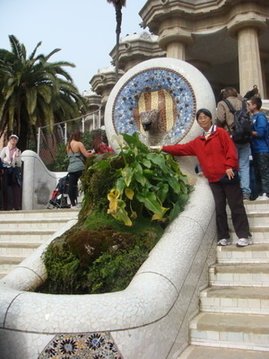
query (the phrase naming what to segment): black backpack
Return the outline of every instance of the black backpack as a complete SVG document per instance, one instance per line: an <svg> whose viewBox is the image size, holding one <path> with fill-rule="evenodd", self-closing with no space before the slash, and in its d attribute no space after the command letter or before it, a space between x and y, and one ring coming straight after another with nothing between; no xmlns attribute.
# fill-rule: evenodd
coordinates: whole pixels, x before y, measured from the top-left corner
<svg viewBox="0 0 269 359"><path fill-rule="evenodd" d="M235 110L235 109L232 105L229 100L225 99L224 100L224 101L227 105L230 111L234 116L234 123L230 130L233 141L237 144L244 144L250 142L252 135L252 125L250 117L247 111L246 103L244 100L242 103L242 108L239 110Z"/></svg>

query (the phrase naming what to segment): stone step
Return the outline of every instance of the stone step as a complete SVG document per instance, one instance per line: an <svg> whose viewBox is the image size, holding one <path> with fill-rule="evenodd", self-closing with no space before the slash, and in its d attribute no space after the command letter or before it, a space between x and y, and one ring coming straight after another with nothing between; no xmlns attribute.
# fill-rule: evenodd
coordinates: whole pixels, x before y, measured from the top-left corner
<svg viewBox="0 0 269 359"><path fill-rule="evenodd" d="M246 209L247 212L252 211L258 210L259 211L266 210L264 211L269 210L269 198L265 200L258 200L258 199L254 201L244 201L244 205Z"/></svg>
<svg viewBox="0 0 269 359"><path fill-rule="evenodd" d="M247 214L248 216L249 223L250 227L254 227L265 226L269 226L269 211L265 212L261 212L251 212Z"/></svg>
<svg viewBox="0 0 269 359"><path fill-rule="evenodd" d="M261 226L257 227L250 227L250 231L252 235L252 240L254 244L261 244L261 243L265 244L265 243L269 244L269 226L265 227L266 226ZM234 231L232 230L231 229L230 236L234 243L236 243L237 239L237 237Z"/></svg>
<svg viewBox="0 0 269 359"><path fill-rule="evenodd" d="M20 253L17 252L17 254L1 254L0 257L0 278L1 278L7 274L12 270L26 258L32 253ZM36 249L32 249L32 252L35 250Z"/></svg>
<svg viewBox="0 0 269 359"><path fill-rule="evenodd" d="M46 209L48 210L18 211L0 211L0 278L4 276L34 251L52 235L68 221L77 219L79 211L78 209Z"/></svg>
<svg viewBox="0 0 269 359"><path fill-rule="evenodd" d="M269 314L269 287L255 287L255 289L252 287L221 287L213 286L215 287L210 287L204 290L200 293L200 308L202 312L240 313L261 314Z"/></svg>
<svg viewBox="0 0 269 359"><path fill-rule="evenodd" d="M9 242L15 241L15 242L19 241L26 242L26 241L33 242L43 242L56 231L52 230L47 230L45 229L41 230L33 229L29 231L22 230L16 229L12 229L14 230L4 231L0 231L0 242L4 242L11 241Z"/></svg>
<svg viewBox="0 0 269 359"><path fill-rule="evenodd" d="M217 249L217 262L220 263L235 263L233 264L240 263L269 263L269 244L255 244L244 247L236 247L236 245L231 245L223 247L218 245Z"/></svg>
<svg viewBox="0 0 269 359"><path fill-rule="evenodd" d="M3 263L2 265L1 261L1 257L3 256L0 256L0 278L4 277L6 275L11 271L26 258L22 257L22 259L16 263ZM1 359L1 355L0 357Z"/></svg>
<svg viewBox="0 0 269 359"><path fill-rule="evenodd" d="M19 255L13 256L15 255L1 255L0 258L0 268L5 267L5 265L16 265L22 262L25 258L25 256Z"/></svg>
<svg viewBox="0 0 269 359"><path fill-rule="evenodd" d="M269 213L264 214L264 213L261 215L258 214L248 215L249 226L253 228L255 231L255 229L260 227L261 226L265 227L269 227ZM233 229L233 226L231 218L228 217L228 224L229 228Z"/></svg>
<svg viewBox="0 0 269 359"><path fill-rule="evenodd" d="M192 345L190 345L180 356L175 359L269 359L268 352L262 351L257 351L237 349L224 348Z"/></svg>
<svg viewBox="0 0 269 359"><path fill-rule="evenodd" d="M16 229L29 231L33 229L37 230L44 229L49 229L55 231L65 223L67 222L67 218L49 218L51 219L43 218L22 218L17 220L9 219L11 218L7 218L5 219L1 219L0 226L0 232L5 231L11 230L15 230Z"/></svg>
<svg viewBox="0 0 269 359"><path fill-rule="evenodd" d="M269 264L263 264L254 263L246 264L240 263L238 264L216 264L210 267L209 272L209 281L211 286L249 286L258 287L262 286L265 287L269 287Z"/></svg>
<svg viewBox="0 0 269 359"><path fill-rule="evenodd" d="M9 272L0 270L0 279L3 278L6 274L7 276L7 273Z"/></svg>
<svg viewBox="0 0 269 359"><path fill-rule="evenodd" d="M200 292L200 308L202 312L192 320L190 327L191 345L177 359L243 359L269 358L269 199L264 201L260 200L244 202L248 215L253 245L243 248L239 248L234 245L225 247L217 247L217 263L209 268L209 281L212 286ZM236 243L237 238L233 229L229 209L228 214L232 241Z"/></svg>
<svg viewBox="0 0 269 359"><path fill-rule="evenodd" d="M254 350L267 351L267 352L269 358L269 315L246 314L228 313L201 313L190 322L191 337L191 344L243 349Z"/></svg>
<svg viewBox="0 0 269 359"><path fill-rule="evenodd" d="M49 218L53 219L64 218L67 220L77 218L79 210L80 209L75 209L71 208L69 209L52 209L32 210L10 211L0 211L0 223L4 220L11 220L15 221L23 219L49 219Z"/></svg>
<svg viewBox="0 0 269 359"><path fill-rule="evenodd" d="M26 257L35 251L42 243L41 241L37 242L32 242L26 241L28 242L21 242L23 241L17 242L13 241L11 242L0 242L0 255L21 255Z"/></svg>

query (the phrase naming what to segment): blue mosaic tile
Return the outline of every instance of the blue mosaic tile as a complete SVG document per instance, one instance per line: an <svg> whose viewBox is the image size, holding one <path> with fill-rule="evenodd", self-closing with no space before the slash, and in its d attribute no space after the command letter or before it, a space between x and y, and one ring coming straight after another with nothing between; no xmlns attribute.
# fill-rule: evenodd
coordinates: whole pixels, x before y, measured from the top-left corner
<svg viewBox="0 0 269 359"><path fill-rule="evenodd" d="M86 333L73 335L69 334L65 334L57 335L52 339L39 356L38 359L123 359L118 349L112 339L110 333L101 333Z"/></svg>
<svg viewBox="0 0 269 359"><path fill-rule="evenodd" d="M195 119L196 107L196 99L191 85L181 74L171 69L159 68L152 68L140 72L135 75L126 82L119 91L115 99L113 108L112 119L115 131L117 134L124 133L132 134L139 131L134 116L134 111L138 104L138 100L142 93L146 93L163 90L165 90L170 93L174 101L176 108L176 119L174 125L168 132L166 136L166 144L178 143L189 131Z"/></svg>

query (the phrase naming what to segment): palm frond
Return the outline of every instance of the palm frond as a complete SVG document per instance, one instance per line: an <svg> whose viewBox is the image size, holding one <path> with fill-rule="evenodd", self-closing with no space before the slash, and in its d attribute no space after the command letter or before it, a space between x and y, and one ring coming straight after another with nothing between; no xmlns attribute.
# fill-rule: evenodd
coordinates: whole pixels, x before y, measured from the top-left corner
<svg viewBox="0 0 269 359"><path fill-rule="evenodd" d="M5 130L16 130L20 138L21 150L25 149L29 139L37 130L37 126L48 126L52 130L55 121L63 121L78 116L80 108L85 105L82 98L71 77L64 67L75 67L75 64L65 61L51 62L47 61L56 53L61 49L55 49L47 55L41 54L37 54L37 50L40 46L41 42L38 43L28 58L25 47L14 35L10 35L11 51L0 49L0 134Z"/></svg>
<svg viewBox="0 0 269 359"><path fill-rule="evenodd" d="M57 48L55 49L48 54L49 55L45 56L45 61L49 61L47 60L54 54L62 50L59 48Z"/></svg>
<svg viewBox="0 0 269 359"><path fill-rule="evenodd" d="M41 46L42 42L41 41L39 42L38 43L31 54L30 53L29 60L30 60L34 59L37 49Z"/></svg>

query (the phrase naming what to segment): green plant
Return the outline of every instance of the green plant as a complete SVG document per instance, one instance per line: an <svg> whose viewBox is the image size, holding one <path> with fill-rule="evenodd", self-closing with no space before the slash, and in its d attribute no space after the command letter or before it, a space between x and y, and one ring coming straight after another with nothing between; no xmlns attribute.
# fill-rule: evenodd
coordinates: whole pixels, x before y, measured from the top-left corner
<svg viewBox="0 0 269 359"><path fill-rule="evenodd" d="M63 171L63 172L67 170L68 164L68 158L66 152L66 146L64 143L60 143L57 147L56 156L55 155L55 160L52 165L48 166L51 171L59 171L59 172Z"/></svg>
<svg viewBox="0 0 269 359"><path fill-rule="evenodd" d="M182 174L177 163L169 154L161 153L151 152L148 147L139 141L138 133L131 136L127 134L122 135L125 142L122 146L119 154L122 158L123 162L123 166L116 172L114 187L108 192L109 207L108 212L116 219L123 222L127 227L133 225L133 222L142 215L151 216L152 220L165 222L170 221L177 215L182 208L182 204L185 203L190 189L186 182L186 176Z"/></svg>

